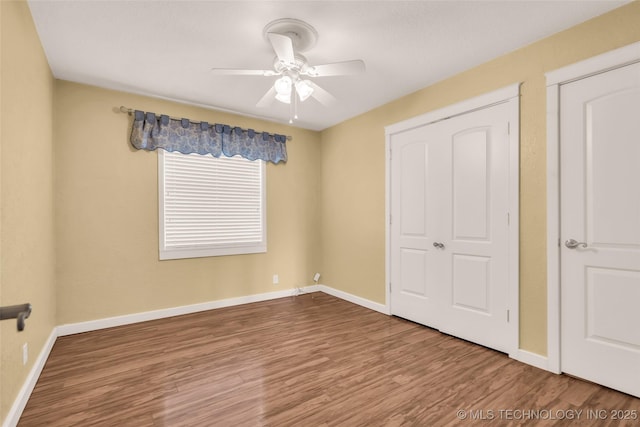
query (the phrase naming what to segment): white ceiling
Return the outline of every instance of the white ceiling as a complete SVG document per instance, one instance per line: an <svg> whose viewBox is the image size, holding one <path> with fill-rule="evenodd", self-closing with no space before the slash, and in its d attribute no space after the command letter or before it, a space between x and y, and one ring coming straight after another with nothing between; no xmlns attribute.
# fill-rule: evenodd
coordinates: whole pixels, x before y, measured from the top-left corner
<svg viewBox="0 0 640 427"><path fill-rule="evenodd" d="M280 18L297 18L311 24L319 34L316 46L304 53L311 65L358 59L367 63L364 75L316 78L316 82L339 98L338 104L328 109L312 98L299 105L297 127L321 130L451 76L620 6L629 0L579 1L502 0L434 1L204 1L28 0L43 47L55 78L231 111L278 122L288 122L289 107L276 101L269 109L254 106L277 77L233 76L213 76L210 68L271 69L275 54L262 35L265 24Z"/></svg>

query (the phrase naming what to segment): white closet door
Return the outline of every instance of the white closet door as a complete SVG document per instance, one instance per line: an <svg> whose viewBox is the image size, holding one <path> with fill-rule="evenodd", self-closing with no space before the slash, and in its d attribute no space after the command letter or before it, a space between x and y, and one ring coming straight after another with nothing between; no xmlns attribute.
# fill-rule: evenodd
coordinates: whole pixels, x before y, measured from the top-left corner
<svg viewBox="0 0 640 427"><path fill-rule="evenodd" d="M441 331L506 352L512 347L509 330L508 315L508 236L509 144L508 125L509 107L506 103L447 120L445 130L449 176L446 180L450 189L442 194L446 197L439 202L445 212L442 218L440 240L445 246L439 252L437 263L443 270Z"/></svg>
<svg viewBox="0 0 640 427"><path fill-rule="evenodd" d="M437 201L445 198L444 193L449 187L442 181L448 176L447 167L442 161L447 155L446 145L439 138L438 131L442 125L436 124L393 135L392 169L393 173L391 197L392 271L393 294L392 311L395 315L433 327L439 327L441 296L436 294L442 291L440 285L443 281L443 271L436 266L439 254L433 244L437 239L443 219L443 212Z"/></svg>
<svg viewBox="0 0 640 427"><path fill-rule="evenodd" d="M391 310L393 314L436 328L453 335L503 351L509 351L513 345L508 326L508 233L509 167L508 104L501 104L394 135L391 140L391 276Z"/></svg>
<svg viewBox="0 0 640 427"><path fill-rule="evenodd" d="M640 397L640 139L640 64L635 64L563 85L560 92L561 199L561 366L563 371Z"/></svg>

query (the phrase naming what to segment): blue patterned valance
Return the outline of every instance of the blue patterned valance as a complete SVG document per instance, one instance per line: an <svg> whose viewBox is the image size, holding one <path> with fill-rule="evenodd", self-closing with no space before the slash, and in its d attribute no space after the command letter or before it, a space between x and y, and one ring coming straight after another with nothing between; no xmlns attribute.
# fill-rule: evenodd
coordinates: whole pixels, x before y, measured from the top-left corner
<svg viewBox="0 0 640 427"><path fill-rule="evenodd" d="M169 116L135 110L130 142L135 148L152 151L161 148L167 151L178 151L185 154L193 153L204 154L210 154L217 158L223 155L229 157L239 155L250 160L259 159L275 163L287 161L286 140L286 135L269 134L265 132L259 133L251 129L244 129L221 124L212 125L205 122L193 122L187 119L176 119Z"/></svg>

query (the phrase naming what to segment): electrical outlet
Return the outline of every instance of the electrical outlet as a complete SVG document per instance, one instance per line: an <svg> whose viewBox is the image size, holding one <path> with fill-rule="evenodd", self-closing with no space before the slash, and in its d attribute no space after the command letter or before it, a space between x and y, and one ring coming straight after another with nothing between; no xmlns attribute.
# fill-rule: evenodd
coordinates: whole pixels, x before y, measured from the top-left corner
<svg viewBox="0 0 640 427"><path fill-rule="evenodd" d="M28 361L28 343L24 343L22 347L22 359L23 365L26 365Z"/></svg>
<svg viewBox="0 0 640 427"><path fill-rule="evenodd" d="M274 274L273 277L273 284L275 285L279 284L279 278L278 274Z"/></svg>

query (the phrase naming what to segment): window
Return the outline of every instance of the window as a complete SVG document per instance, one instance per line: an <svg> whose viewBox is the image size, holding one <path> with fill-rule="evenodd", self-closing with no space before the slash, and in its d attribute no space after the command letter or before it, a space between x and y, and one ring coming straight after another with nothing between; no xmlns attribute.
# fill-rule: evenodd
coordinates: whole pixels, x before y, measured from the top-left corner
<svg viewBox="0 0 640 427"><path fill-rule="evenodd" d="M238 156L216 158L210 155L184 154L158 149L159 188L159 251L161 260L266 252L265 166L262 160L251 161Z"/></svg>

